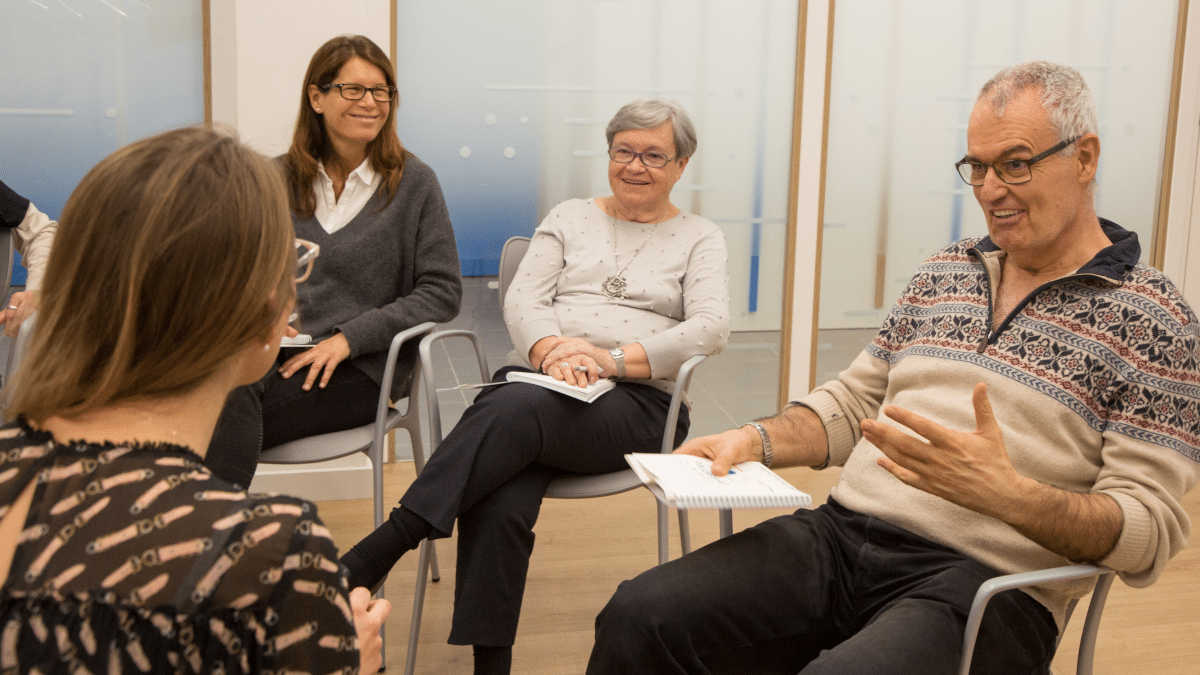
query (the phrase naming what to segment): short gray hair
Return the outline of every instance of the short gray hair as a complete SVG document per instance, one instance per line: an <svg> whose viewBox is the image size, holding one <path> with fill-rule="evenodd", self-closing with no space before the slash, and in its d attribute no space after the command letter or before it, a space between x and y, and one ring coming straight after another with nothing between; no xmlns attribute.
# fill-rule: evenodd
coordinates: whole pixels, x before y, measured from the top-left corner
<svg viewBox="0 0 1200 675"><path fill-rule="evenodd" d="M1039 101L1046 112L1060 140L1068 140L1089 133L1095 133L1098 127L1098 115L1093 97L1085 81L1079 72L1068 66L1042 61L1035 61L1015 65L1001 71L991 78L982 88L977 101L990 103L993 112L998 116L1002 115L1007 105L1027 88L1036 88L1040 90ZM1065 156L1073 155L1074 149L1073 145L1062 151Z"/></svg>
<svg viewBox="0 0 1200 675"><path fill-rule="evenodd" d="M693 155L697 146L696 133L691 121L684 109L675 101L658 98L646 98L633 101L621 107L610 121L606 129L606 138L610 148L616 133L628 130L655 128L667 121L672 122L676 159L686 159Z"/></svg>

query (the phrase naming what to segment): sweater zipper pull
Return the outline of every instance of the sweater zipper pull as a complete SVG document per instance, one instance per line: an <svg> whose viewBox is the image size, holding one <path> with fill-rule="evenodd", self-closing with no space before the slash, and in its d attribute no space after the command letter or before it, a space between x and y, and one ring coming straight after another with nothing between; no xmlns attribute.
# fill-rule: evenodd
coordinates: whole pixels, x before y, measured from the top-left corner
<svg viewBox="0 0 1200 675"><path fill-rule="evenodd" d="M976 348L976 352L981 355L985 350L988 344L990 338L990 334L986 334L980 341Z"/></svg>

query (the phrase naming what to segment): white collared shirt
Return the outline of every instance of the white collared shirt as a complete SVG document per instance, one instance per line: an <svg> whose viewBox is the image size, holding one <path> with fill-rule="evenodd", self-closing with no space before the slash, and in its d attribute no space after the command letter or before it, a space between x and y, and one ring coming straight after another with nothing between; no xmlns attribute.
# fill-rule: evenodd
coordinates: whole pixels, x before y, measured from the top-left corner
<svg viewBox="0 0 1200 675"><path fill-rule="evenodd" d="M322 162L318 162L318 173L313 186L316 198L315 216L325 231L331 234L342 228L357 216L382 182L382 175L372 169L369 158L348 174L340 199L335 197L332 180L326 172Z"/></svg>

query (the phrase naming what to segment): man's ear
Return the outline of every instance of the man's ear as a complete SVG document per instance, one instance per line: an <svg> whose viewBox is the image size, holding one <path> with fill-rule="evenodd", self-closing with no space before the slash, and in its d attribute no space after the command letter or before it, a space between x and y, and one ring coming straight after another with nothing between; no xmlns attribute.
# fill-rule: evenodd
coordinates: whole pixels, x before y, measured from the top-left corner
<svg viewBox="0 0 1200 675"><path fill-rule="evenodd" d="M1100 153L1100 144L1098 136L1094 133L1088 133L1076 141L1076 153L1075 158L1078 164L1080 182L1085 185L1092 182L1095 178L1097 172Z"/></svg>

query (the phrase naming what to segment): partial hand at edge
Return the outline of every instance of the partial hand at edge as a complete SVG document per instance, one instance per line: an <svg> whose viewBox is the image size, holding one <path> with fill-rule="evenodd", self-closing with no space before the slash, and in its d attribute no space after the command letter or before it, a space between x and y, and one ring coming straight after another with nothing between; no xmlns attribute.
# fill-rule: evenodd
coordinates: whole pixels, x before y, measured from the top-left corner
<svg viewBox="0 0 1200 675"><path fill-rule="evenodd" d="M393 608L387 599L373 599L369 590L364 587L351 589L349 597L358 643L360 662L359 674L370 675L379 671L383 665L381 655L383 642L380 636L380 629Z"/></svg>
<svg viewBox="0 0 1200 675"><path fill-rule="evenodd" d="M20 325L38 308L40 293L36 290L31 291L22 291L14 293L5 307L0 313L0 324L4 325L5 334L12 338L16 338ZM8 309L13 305L17 309Z"/></svg>

